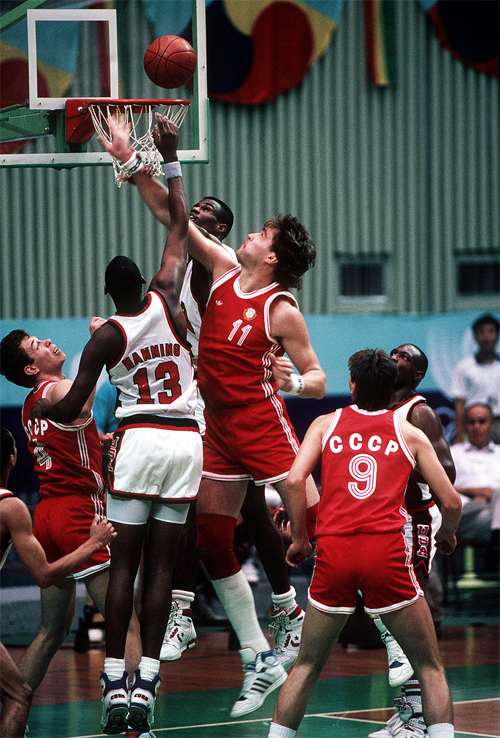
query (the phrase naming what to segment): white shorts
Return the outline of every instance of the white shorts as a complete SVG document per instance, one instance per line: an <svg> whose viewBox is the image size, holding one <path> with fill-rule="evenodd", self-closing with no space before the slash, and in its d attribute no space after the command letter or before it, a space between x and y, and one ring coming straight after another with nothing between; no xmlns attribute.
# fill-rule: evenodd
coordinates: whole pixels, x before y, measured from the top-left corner
<svg viewBox="0 0 500 738"><path fill-rule="evenodd" d="M110 521L114 523L121 523L129 525L145 525L150 517L160 521L184 525L186 520L189 508L189 503L178 503L172 504L152 502L152 500L144 499L114 497L108 493L107 502L107 516Z"/></svg>
<svg viewBox="0 0 500 738"><path fill-rule="evenodd" d="M108 479L108 491L113 497L128 498L134 497L145 498L154 502L187 503L196 498L201 477L203 452L202 440L195 422L189 421L190 425L173 427L163 422L145 426L136 422L136 417L123 419L114 435L113 442L109 452ZM156 422L152 418L150 423Z"/></svg>

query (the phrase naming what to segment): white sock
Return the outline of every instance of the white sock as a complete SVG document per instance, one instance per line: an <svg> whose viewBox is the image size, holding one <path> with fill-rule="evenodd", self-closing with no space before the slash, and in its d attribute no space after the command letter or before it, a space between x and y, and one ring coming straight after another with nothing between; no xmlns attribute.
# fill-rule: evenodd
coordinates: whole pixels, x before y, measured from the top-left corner
<svg viewBox="0 0 500 738"><path fill-rule="evenodd" d="M114 681L120 679L125 671L125 659L121 659L106 657L104 663L104 671L110 680Z"/></svg>
<svg viewBox="0 0 500 738"><path fill-rule="evenodd" d="M272 592L272 599L273 605L275 610L284 609L288 612L296 608L297 604L295 599L296 595L296 590L292 585L287 593L277 595Z"/></svg>
<svg viewBox="0 0 500 738"><path fill-rule="evenodd" d="M159 660L147 657L142 657L138 667L142 678L148 680L152 680L159 672L160 666L160 662Z"/></svg>
<svg viewBox="0 0 500 738"><path fill-rule="evenodd" d="M427 727L427 731L429 738L454 738L454 725L447 723L442 723L438 724L435 724Z"/></svg>
<svg viewBox="0 0 500 738"><path fill-rule="evenodd" d="M296 731L281 725L271 722L270 729L268 734L268 738L294 738L296 735Z"/></svg>
<svg viewBox="0 0 500 738"><path fill-rule="evenodd" d="M413 711L418 713L422 713L422 705L421 688L419 683L417 679L412 678L405 683L402 687L402 691L407 702L411 704Z"/></svg>
<svg viewBox="0 0 500 738"><path fill-rule="evenodd" d="M263 634L257 618L252 590L243 572L239 570L238 572L228 577L212 581L218 597L239 640L241 648L249 647L258 653L264 651L270 650L270 646Z"/></svg>
<svg viewBox="0 0 500 738"><path fill-rule="evenodd" d="M191 608L191 605L195 598L194 592L179 590L172 590L172 601L176 601L180 609L182 610Z"/></svg>

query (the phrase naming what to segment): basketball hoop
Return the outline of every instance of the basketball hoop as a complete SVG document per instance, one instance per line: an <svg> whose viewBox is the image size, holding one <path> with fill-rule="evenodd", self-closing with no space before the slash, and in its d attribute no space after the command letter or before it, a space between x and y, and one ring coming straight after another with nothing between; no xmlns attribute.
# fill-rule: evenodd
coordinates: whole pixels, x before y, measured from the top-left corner
<svg viewBox="0 0 500 738"><path fill-rule="evenodd" d="M186 116L191 100L118 100L96 99L84 100L68 99L66 106L66 138L68 142L84 142L90 140L94 131L110 143L112 141L107 122L107 117L121 115L126 125L130 123L130 142L135 151L139 154L154 176L163 175L161 156L153 141L153 129L156 122L153 113L154 107L162 107L161 114L167 117L179 127ZM115 181L119 188L127 178L127 173L121 162L112 156Z"/></svg>

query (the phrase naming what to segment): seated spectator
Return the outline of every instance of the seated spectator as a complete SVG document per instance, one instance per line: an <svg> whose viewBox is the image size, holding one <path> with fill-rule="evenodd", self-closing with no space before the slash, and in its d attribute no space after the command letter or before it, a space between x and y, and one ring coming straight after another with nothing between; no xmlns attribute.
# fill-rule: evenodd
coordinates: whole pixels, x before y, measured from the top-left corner
<svg viewBox="0 0 500 738"><path fill-rule="evenodd" d="M500 524L500 446L491 441L493 422L491 410L488 405L477 403L467 407L465 413L465 423L468 441L450 446L456 470L455 488L461 497L463 506L462 517L457 533L457 540L464 540L477 545L487 545L498 551L498 539Z"/></svg>
<svg viewBox="0 0 500 738"><path fill-rule="evenodd" d="M483 314L473 323L472 328L479 350L473 355L467 356L458 363L453 374L450 395L454 399L455 413L455 435L454 442L459 443L463 441L466 430L465 423L465 408L475 403L488 404L492 411L494 424L491 437L495 443L500 443L500 355L496 352L496 347L499 337L500 321L491 314Z"/></svg>

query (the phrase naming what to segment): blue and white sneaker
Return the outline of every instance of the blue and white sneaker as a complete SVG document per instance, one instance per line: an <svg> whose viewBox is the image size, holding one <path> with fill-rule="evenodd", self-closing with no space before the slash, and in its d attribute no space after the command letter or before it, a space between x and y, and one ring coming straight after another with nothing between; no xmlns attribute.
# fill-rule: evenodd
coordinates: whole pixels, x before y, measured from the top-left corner
<svg viewBox="0 0 500 738"><path fill-rule="evenodd" d="M390 687L397 687L402 685L411 678L414 672L413 668L403 650L393 636L387 630L380 635L386 647L387 651L389 668L388 673L388 679Z"/></svg>
<svg viewBox="0 0 500 738"><path fill-rule="evenodd" d="M243 663L244 677L244 682L242 690L230 713L231 717L241 717L254 711L260 707L269 694L283 684L287 677L286 672L273 650L261 652L257 654L250 648L242 648L239 653Z"/></svg>
<svg viewBox="0 0 500 738"><path fill-rule="evenodd" d="M143 679L138 668L134 676L134 681L131 690L128 719L128 725L130 729L134 729L147 734L154 723L154 707L158 688L161 681L159 673L151 680Z"/></svg>
<svg viewBox="0 0 500 738"><path fill-rule="evenodd" d="M111 680L103 670L100 674L100 681L103 693L102 704L103 702L103 711L101 721L101 727L104 733L114 735L125 732L127 727L127 720L129 708L129 701L127 683L128 674L124 671L122 677L116 680Z"/></svg>

